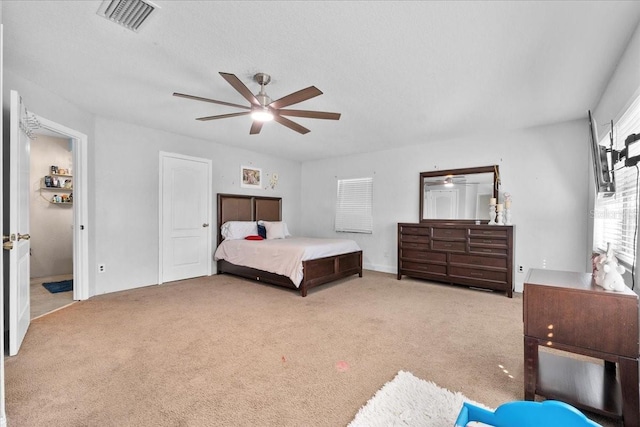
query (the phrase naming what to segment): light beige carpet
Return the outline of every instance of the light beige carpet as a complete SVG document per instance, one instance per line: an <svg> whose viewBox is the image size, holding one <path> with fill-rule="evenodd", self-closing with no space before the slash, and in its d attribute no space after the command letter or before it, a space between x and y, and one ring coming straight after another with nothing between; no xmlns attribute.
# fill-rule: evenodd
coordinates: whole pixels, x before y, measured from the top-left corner
<svg viewBox="0 0 640 427"><path fill-rule="evenodd" d="M223 275L190 280L94 297L34 320L18 356L6 359L6 403L9 426L346 426L376 391L402 369L489 406L523 398L522 298L508 299L502 294L408 279L396 280L394 275L365 271L363 279L356 276L311 290L305 299L296 292Z"/></svg>

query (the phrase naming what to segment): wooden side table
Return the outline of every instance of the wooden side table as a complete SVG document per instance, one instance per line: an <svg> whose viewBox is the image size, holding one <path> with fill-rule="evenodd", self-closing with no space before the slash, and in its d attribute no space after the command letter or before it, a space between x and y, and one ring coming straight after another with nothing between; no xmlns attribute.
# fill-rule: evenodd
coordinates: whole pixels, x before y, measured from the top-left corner
<svg viewBox="0 0 640 427"><path fill-rule="evenodd" d="M592 283L592 274L572 272L532 269L525 280L523 309L524 327L525 400L534 400L536 395L551 399L563 401L571 405L623 421L625 427L640 427L639 368L640 344L638 296L628 288L623 292L606 291ZM568 357L567 352L603 360L604 364L596 363L586 358ZM541 346L555 349L560 351L538 351Z"/></svg>

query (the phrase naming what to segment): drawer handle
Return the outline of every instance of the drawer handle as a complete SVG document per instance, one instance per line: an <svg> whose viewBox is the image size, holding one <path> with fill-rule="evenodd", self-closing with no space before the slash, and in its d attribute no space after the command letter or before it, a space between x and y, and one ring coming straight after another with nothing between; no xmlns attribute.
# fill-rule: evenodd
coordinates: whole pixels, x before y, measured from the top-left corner
<svg viewBox="0 0 640 427"><path fill-rule="evenodd" d="M483 273L475 273L473 272L469 274L472 276L477 277L483 277Z"/></svg>
<svg viewBox="0 0 640 427"><path fill-rule="evenodd" d="M483 248L483 252L491 253L492 251L492 249L485 248L484 250Z"/></svg>
<svg viewBox="0 0 640 427"><path fill-rule="evenodd" d="M491 244L493 241L491 240L483 240L483 243Z"/></svg>
<svg viewBox="0 0 640 427"><path fill-rule="evenodd" d="M446 247L450 247L453 245L449 243L448 243L443 245Z"/></svg>
<svg viewBox="0 0 640 427"><path fill-rule="evenodd" d="M487 235L493 233L490 231L482 231L484 232L482 233Z"/></svg>

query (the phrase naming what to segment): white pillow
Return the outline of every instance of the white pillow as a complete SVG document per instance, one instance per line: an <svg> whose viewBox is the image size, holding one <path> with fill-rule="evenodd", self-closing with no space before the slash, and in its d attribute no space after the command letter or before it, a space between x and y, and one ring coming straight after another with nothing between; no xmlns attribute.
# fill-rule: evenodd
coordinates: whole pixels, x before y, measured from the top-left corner
<svg viewBox="0 0 640 427"><path fill-rule="evenodd" d="M236 240L243 239L250 235L258 235L257 225L255 221L229 221L224 223L221 227L221 235L227 240Z"/></svg>
<svg viewBox="0 0 640 427"><path fill-rule="evenodd" d="M276 239L285 239L285 224L282 222L276 222L262 221L262 223L265 227L266 231L266 236L267 240Z"/></svg>
<svg viewBox="0 0 640 427"><path fill-rule="evenodd" d="M290 237L292 236L289 231L287 226L286 222L282 221L281 223L283 224L284 234L285 237ZM257 221L259 225L264 225L265 221L261 220ZM279 223L277 222L271 222L274 223Z"/></svg>

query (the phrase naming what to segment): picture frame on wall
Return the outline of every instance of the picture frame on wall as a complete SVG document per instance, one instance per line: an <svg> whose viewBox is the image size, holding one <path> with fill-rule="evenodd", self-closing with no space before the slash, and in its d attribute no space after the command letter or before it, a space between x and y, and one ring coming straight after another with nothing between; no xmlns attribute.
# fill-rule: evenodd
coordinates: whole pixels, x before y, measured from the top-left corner
<svg viewBox="0 0 640 427"><path fill-rule="evenodd" d="M241 166L241 171L240 182L242 188L246 188L261 189L262 173L261 168L257 168L249 166Z"/></svg>

